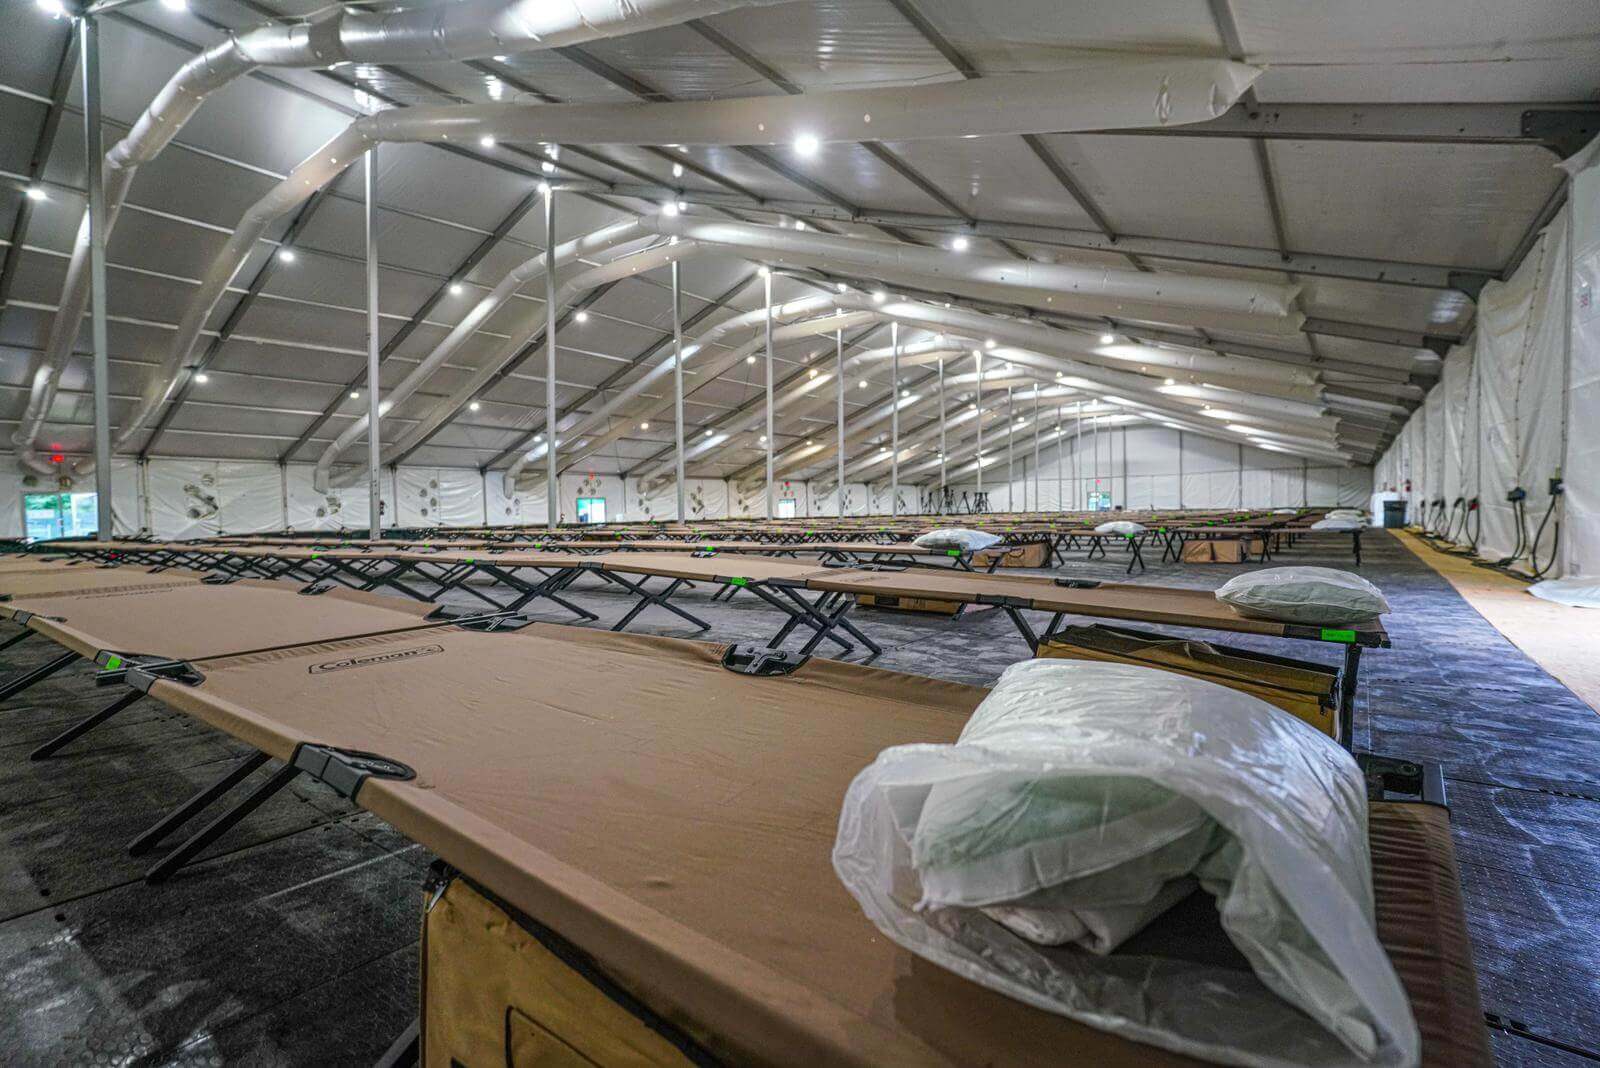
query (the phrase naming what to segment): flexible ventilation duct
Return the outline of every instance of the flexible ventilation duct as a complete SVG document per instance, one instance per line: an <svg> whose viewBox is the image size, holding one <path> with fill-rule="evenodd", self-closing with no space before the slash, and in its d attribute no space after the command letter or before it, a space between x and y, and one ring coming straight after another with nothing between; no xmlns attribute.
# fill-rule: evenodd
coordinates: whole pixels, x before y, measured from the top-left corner
<svg viewBox="0 0 1600 1068"><path fill-rule="evenodd" d="M301 23L263 25L234 35L183 64L104 159L105 231L110 234L138 167L156 158L213 93L260 67L325 67L344 62L382 63L463 60L567 46L664 27L744 7L763 6L785 0L461 0L381 13L334 4ZM69 356L89 299L89 237L86 211L73 249L61 297L14 443L31 450L53 401L60 372ZM43 462L32 457L35 469L53 473Z"/></svg>
<svg viewBox="0 0 1600 1068"><path fill-rule="evenodd" d="M232 278L267 229L336 178L372 145L388 142L473 142L485 136L507 143L751 145L789 144L802 139L823 143L960 137L974 129L993 135L1141 127L1204 121L1223 113L1259 75L1261 69L1224 61L1172 58L1083 60L1062 71L923 85L717 101L583 105L482 104L394 109L359 119L309 157L248 210L192 295L161 369L112 445L121 450L165 400L180 380L201 327Z"/></svg>

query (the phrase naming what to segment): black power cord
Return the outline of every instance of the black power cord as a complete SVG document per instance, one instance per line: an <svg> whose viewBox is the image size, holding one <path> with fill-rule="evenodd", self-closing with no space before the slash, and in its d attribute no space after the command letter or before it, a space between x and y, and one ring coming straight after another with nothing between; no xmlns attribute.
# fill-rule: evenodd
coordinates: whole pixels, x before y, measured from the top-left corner
<svg viewBox="0 0 1600 1068"><path fill-rule="evenodd" d="M1555 563L1560 541L1560 518L1555 519L1550 546L1550 557L1543 566L1539 566L1538 557L1538 546L1543 536L1546 526L1555 515L1559 501L1564 493L1564 484L1560 476L1553 476L1549 481L1549 503L1528 550L1534 580L1541 579Z"/></svg>

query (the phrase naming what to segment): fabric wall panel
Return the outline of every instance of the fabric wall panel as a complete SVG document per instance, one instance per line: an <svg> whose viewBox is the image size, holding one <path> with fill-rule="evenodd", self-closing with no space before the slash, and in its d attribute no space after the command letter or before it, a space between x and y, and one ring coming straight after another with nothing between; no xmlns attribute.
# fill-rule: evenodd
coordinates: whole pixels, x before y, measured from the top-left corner
<svg viewBox="0 0 1600 1068"><path fill-rule="evenodd" d="M216 464L215 472L221 505L220 527L226 533L265 533L281 530L287 525L284 511L282 474L277 464L260 462L222 461Z"/></svg>
<svg viewBox="0 0 1600 1068"><path fill-rule="evenodd" d="M331 489L326 493L317 493L313 482L314 466L309 464L291 464L286 467L287 493L287 525L290 530L316 531L364 528L368 525L368 500L365 486Z"/></svg>
<svg viewBox="0 0 1600 1068"><path fill-rule="evenodd" d="M1341 480L1344 469L1324 467L1308 467L1305 472L1306 483L1305 504L1312 507L1324 507L1343 503L1341 488Z"/></svg>
<svg viewBox="0 0 1600 1068"><path fill-rule="evenodd" d="M1273 506L1272 493L1273 486L1272 471L1264 469L1247 469L1242 472L1242 507L1253 509L1265 509Z"/></svg>
<svg viewBox="0 0 1600 1068"><path fill-rule="evenodd" d="M1373 492L1372 468L1368 467L1348 467L1338 469L1339 488L1336 503L1341 506L1366 508L1370 503Z"/></svg>
<svg viewBox="0 0 1600 1068"><path fill-rule="evenodd" d="M1568 370L1567 422L1568 436L1563 472L1566 487L1562 566L1566 574L1591 578L1600 575L1600 139L1567 163L1572 171L1572 245L1570 305L1571 361Z"/></svg>
<svg viewBox="0 0 1600 1068"><path fill-rule="evenodd" d="M406 527L467 526L481 524L484 520L484 503L482 495L482 481L476 472L462 469L411 467L402 466L395 473L399 506L398 524Z"/></svg>

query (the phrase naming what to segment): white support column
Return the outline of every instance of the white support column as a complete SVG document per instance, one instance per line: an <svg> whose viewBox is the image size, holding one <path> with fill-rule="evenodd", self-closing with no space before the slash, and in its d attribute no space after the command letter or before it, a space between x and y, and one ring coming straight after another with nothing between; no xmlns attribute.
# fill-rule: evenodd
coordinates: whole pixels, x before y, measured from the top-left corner
<svg viewBox="0 0 1600 1068"><path fill-rule="evenodd" d="M770 520L775 516L774 486L774 449L775 445L774 404L773 308L772 295L772 277L769 269L763 268L765 287L765 397L766 451L765 459L766 473L766 518Z"/></svg>
<svg viewBox="0 0 1600 1068"><path fill-rule="evenodd" d="M836 471L837 482L836 489L836 512L841 519L844 515L845 463L845 382L842 337L842 329L836 331Z"/></svg>
<svg viewBox="0 0 1600 1068"><path fill-rule="evenodd" d="M379 307L377 233L375 223L376 143L367 151L364 163L364 206L366 237L365 258L366 288L368 439L369 536L375 539L382 536L381 439Z"/></svg>
<svg viewBox="0 0 1600 1068"><path fill-rule="evenodd" d="M946 486L946 406L943 355L937 358L937 383L939 411L939 471L940 505L942 510Z"/></svg>
<svg viewBox="0 0 1600 1068"><path fill-rule="evenodd" d="M897 321L891 323L891 358L892 362L891 429L891 517L898 516L898 470L900 391L899 356L900 358L899 325Z"/></svg>
<svg viewBox="0 0 1600 1068"><path fill-rule="evenodd" d="M1033 424L1033 490L1032 507L1034 511L1040 511L1040 479L1039 475L1040 455L1039 439L1040 435L1039 402L1040 396L1039 387L1036 383L1034 387Z"/></svg>
<svg viewBox="0 0 1600 1068"><path fill-rule="evenodd" d="M675 260L671 265L672 311L674 346L675 464L677 520L681 523L686 521L684 420L683 344L680 291L679 263Z"/></svg>
<svg viewBox="0 0 1600 1068"><path fill-rule="evenodd" d="M83 90L85 158L93 163L88 169L88 203L91 285L91 330L93 361L93 447L97 509L97 539L108 542L113 536L109 391L106 272L106 211L101 160L103 159L98 25L94 16L85 14L78 21L83 71Z"/></svg>
<svg viewBox="0 0 1600 1068"><path fill-rule="evenodd" d="M557 458L557 413L556 408L557 348L556 344L557 312L555 307L556 285L556 196L554 186L545 185L545 270L546 338L547 359L546 372L546 412L547 526L551 531L556 528L560 519Z"/></svg>
<svg viewBox="0 0 1600 1068"><path fill-rule="evenodd" d="M1013 387L1008 386L1006 390L1007 420L1007 437L1006 441L1007 455L1007 473L1008 477L1007 494L1007 512L1016 512L1014 497L1015 489L1014 466L1014 433L1015 423Z"/></svg>
<svg viewBox="0 0 1600 1068"><path fill-rule="evenodd" d="M1065 511L1065 499L1063 489L1063 475L1064 459L1062 455L1063 441L1061 430L1062 418L1062 406L1058 403L1056 407L1056 431L1055 440L1057 452L1056 465L1056 472L1058 507L1057 511Z"/></svg>
<svg viewBox="0 0 1600 1068"><path fill-rule="evenodd" d="M983 361L981 349L974 349L973 354L975 359L976 377L976 393L974 405L976 417L976 494L982 494L984 485L983 443L983 410L982 406L983 394Z"/></svg>

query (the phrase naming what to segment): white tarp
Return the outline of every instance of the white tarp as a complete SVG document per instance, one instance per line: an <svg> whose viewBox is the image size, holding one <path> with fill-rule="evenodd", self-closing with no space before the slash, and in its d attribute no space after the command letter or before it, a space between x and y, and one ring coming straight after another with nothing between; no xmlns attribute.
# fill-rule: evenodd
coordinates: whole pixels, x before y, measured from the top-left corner
<svg viewBox="0 0 1600 1068"><path fill-rule="evenodd" d="M1600 140L1596 140L1566 164L1572 170L1572 249L1570 292L1571 353L1568 374L1567 419L1568 440L1564 466L1566 489L1563 524L1564 572L1570 576L1600 577Z"/></svg>
<svg viewBox="0 0 1600 1068"><path fill-rule="evenodd" d="M395 473L399 508L398 524L405 527L474 526L484 522L482 478L470 469L402 467Z"/></svg>
<svg viewBox="0 0 1600 1068"><path fill-rule="evenodd" d="M1426 491L1425 503L1427 524L1430 529L1442 528L1442 518L1438 511L1438 502L1442 499L1447 512L1450 500L1445 491L1445 391L1441 383L1429 391L1424 402L1426 417L1424 428L1426 436L1424 451L1425 472L1423 481Z"/></svg>
<svg viewBox="0 0 1600 1068"><path fill-rule="evenodd" d="M1468 344L1453 348L1444 362L1439 390L1443 393L1442 486L1452 530L1460 541L1466 542L1462 521L1465 504L1478 495L1478 427L1474 345ZM1463 502L1460 508L1454 504L1459 500Z"/></svg>
<svg viewBox="0 0 1600 1068"><path fill-rule="evenodd" d="M1516 521L1506 493L1519 486L1526 491L1527 532L1530 539L1549 499L1547 481L1560 464L1560 447L1564 346L1565 214L1549 225L1510 281L1488 283L1479 298L1476 366L1482 411L1482 531L1479 554L1490 560L1511 556L1519 542Z"/></svg>

